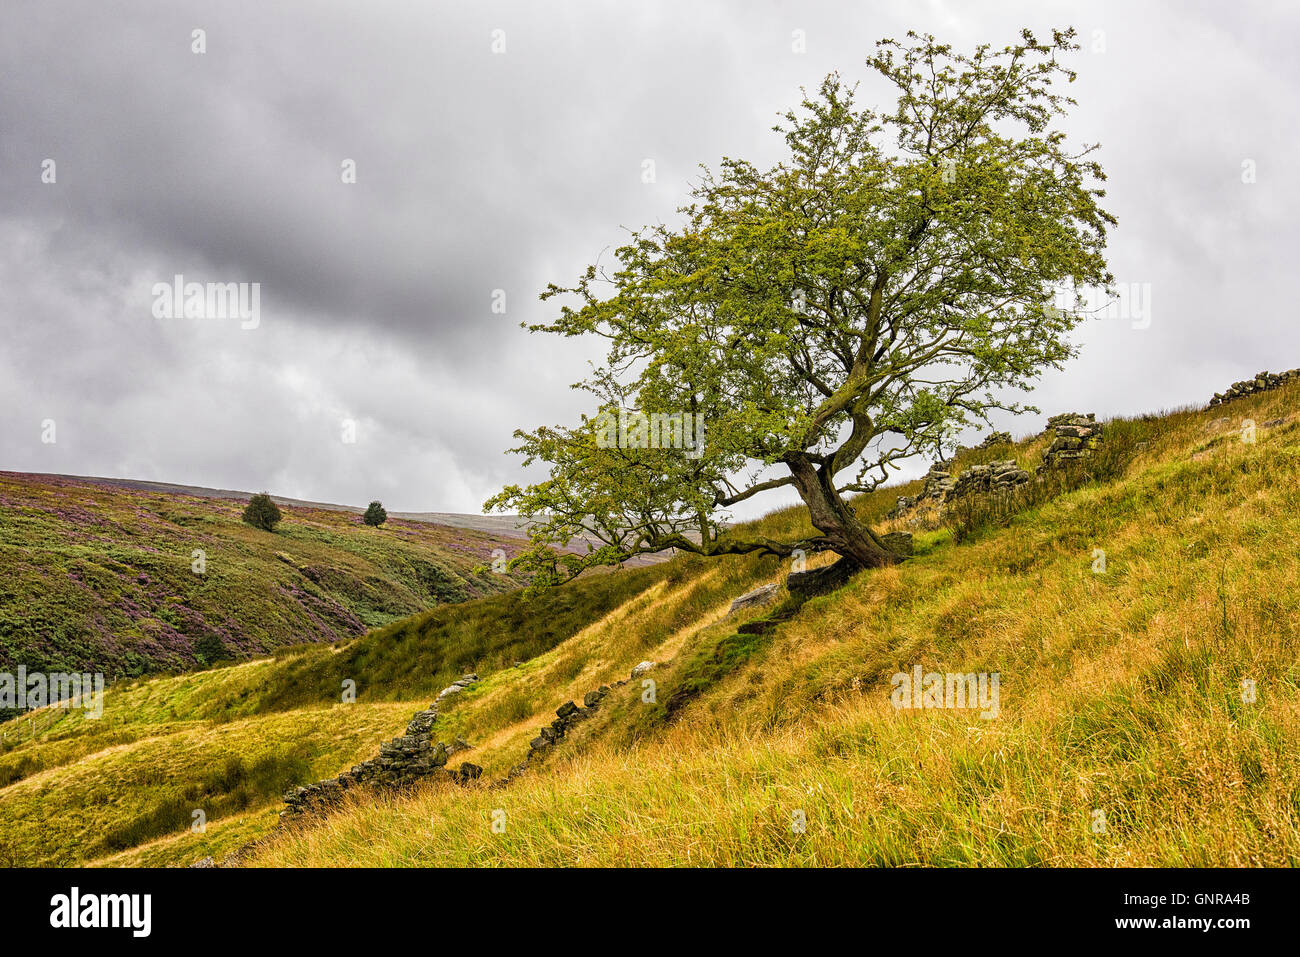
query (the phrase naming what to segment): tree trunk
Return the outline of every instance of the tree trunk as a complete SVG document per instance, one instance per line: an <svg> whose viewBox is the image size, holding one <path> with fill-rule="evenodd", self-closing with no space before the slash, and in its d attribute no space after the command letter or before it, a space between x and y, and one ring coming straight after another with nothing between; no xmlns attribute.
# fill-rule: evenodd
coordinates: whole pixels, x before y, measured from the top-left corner
<svg viewBox="0 0 1300 957"><path fill-rule="evenodd" d="M856 571L895 564L901 560L899 556L885 548L876 535L858 520L850 507L843 501L834 487L834 480L828 467L818 469L803 456L787 459L799 493L809 510L812 525L831 543L833 550L842 557L834 565L788 577L788 586L791 590L808 595L822 593L841 587Z"/></svg>

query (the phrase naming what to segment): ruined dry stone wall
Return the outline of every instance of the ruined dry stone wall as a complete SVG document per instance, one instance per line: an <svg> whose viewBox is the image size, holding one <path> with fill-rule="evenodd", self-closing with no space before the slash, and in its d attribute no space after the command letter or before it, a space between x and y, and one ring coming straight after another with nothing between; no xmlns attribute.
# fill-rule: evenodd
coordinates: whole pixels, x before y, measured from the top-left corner
<svg viewBox="0 0 1300 957"><path fill-rule="evenodd" d="M591 716L599 707L602 701L613 689L608 685L602 685L597 689L585 694L583 706L578 706L574 701L568 701L556 710L556 719L541 729L538 735L530 741L529 749L523 761L513 767L502 784L507 783L529 768L531 764L540 759L555 746L561 742L573 726ZM620 687L628 682L624 680L615 683L613 687Z"/></svg>
<svg viewBox="0 0 1300 957"><path fill-rule="evenodd" d="M1102 425L1095 420L1095 414L1085 414L1066 413L1049 418L1049 430L1054 430L1054 439L1044 454L1043 461L1037 471L1042 472L1069 461L1087 457L1099 447L1102 440Z"/></svg>
<svg viewBox="0 0 1300 957"><path fill-rule="evenodd" d="M1295 369L1277 374L1261 371L1252 379L1234 383L1223 393L1215 393L1208 406L1214 407L1228 401L1280 387L1288 382L1300 377L1300 369Z"/></svg>
<svg viewBox="0 0 1300 957"><path fill-rule="evenodd" d="M995 431L991 433L982 441L978 445L974 446L974 450L984 450L1002 444L1010 444L1012 440L1010 433Z"/></svg>
<svg viewBox="0 0 1300 957"><path fill-rule="evenodd" d="M976 494L1007 494L1031 481L1032 476L1013 460L998 460L986 464L972 465L954 478L949 463L936 463L924 477L922 491L916 496L899 496L894 507L886 516L892 519L901 518L920 507L937 510L966 496ZM1046 431L1053 433L1053 440L1037 469L1038 473L1067 461L1085 457L1097 449L1102 439L1102 425L1096 421L1094 414L1064 413L1050 417ZM973 448L980 450L1011 442L1010 433L994 432Z"/></svg>
<svg viewBox="0 0 1300 957"><path fill-rule="evenodd" d="M959 475L949 495L950 498L959 498L967 495L993 492L998 493L1012 490L1030 481L1029 473L1019 468L1015 460L1000 460L985 464L973 465Z"/></svg>
<svg viewBox="0 0 1300 957"><path fill-rule="evenodd" d="M282 822L310 814L327 812L348 790L360 787L386 789L400 789L421 781L443 779L465 784L482 776L482 767L466 762L450 773L445 766L450 755L472 747L461 738L450 744L432 740L432 728L438 717L437 702L457 693L479 680L475 673L461 678L443 691L429 708L415 714L402 735L382 745L379 755L334 778L291 790L284 797L286 808L281 814ZM621 687L655 668L656 662L644 661L631 670L630 678L601 686L585 695L582 707L570 700L556 710L556 719L542 729L532 741L525 759L513 768L505 779L495 783L494 787L504 786L561 741L575 724L591 716L613 688Z"/></svg>
<svg viewBox="0 0 1300 957"><path fill-rule="evenodd" d="M461 738L449 744L432 740L431 731L438 716L437 703L450 694L458 693L478 680L477 674L468 674L443 691L429 708L416 713L408 724L404 734L382 745L377 756L359 764L335 778L292 789L283 797L286 807L281 813L281 821L326 809L336 803L348 790L359 787L387 789L403 788L422 780L442 778L464 783L479 777L483 769L468 762L463 763L453 772L446 771L445 765L451 755L471 746Z"/></svg>

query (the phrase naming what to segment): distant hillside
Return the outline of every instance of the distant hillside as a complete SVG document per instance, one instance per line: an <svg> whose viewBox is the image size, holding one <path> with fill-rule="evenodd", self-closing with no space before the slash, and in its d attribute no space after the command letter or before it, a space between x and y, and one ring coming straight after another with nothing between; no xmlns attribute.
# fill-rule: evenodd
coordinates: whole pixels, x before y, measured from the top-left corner
<svg viewBox="0 0 1300 957"><path fill-rule="evenodd" d="M80 485L89 484L137 491L184 495L199 498L228 499L246 501L252 492L245 491L123 478L69 475L53 473L23 473L27 479L42 482L64 482ZM528 521L517 515L496 515L490 516L445 512L401 512L388 509L389 517L481 531L508 538L527 538ZM272 499L281 506L350 513L360 515L365 511L364 506L352 506L298 499L272 494Z"/></svg>
<svg viewBox="0 0 1300 957"><path fill-rule="evenodd" d="M270 534L243 524L241 493L164 486L159 484L0 472L0 670L101 671L109 678L203 667L219 660L264 654L286 645L337 641L435 606L514 589L522 582L510 574L474 574L474 568L491 562L494 548L513 556L523 543L519 537L392 516L380 529L365 526L351 509L283 502L284 521Z"/></svg>
<svg viewBox="0 0 1300 957"><path fill-rule="evenodd" d="M527 540L530 523L528 519L516 514L489 515L447 512L405 512L387 509L390 518L482 532L495 538ZM246 503L252 492L121 478L78 476L49 473L27 474L26 478L40 482L66 482L75 485L89 484L136 491L183 495L192 497L237 500ZM362 515L366 509L362 506L351 506L271 495L278 505L311 510L341 512ZM671 556L665 555L636 555L624 564L629 567L657 564ZM581 537L575 539L574 548L581 548L588 539ZM687 536L698 540L698 533L687 532Z"/></svg>

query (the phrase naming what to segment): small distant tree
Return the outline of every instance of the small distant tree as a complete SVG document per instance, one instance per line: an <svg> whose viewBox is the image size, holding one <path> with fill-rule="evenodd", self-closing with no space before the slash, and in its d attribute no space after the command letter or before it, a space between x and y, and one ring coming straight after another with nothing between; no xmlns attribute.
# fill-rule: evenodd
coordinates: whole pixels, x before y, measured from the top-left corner
<svg viewBox="0 0 1300 957"><path fill-rule="evenodd" d="M267 492L252 495L243 514L243 521L253 526L268 532L273 532L275 525L281 521L283 514Z"/></svg>
<svg viewBox="0 0 1300 957"><path fill-rule="evenodd" d="M387 513L380 501L372 501L369 505L363 517L364 523L370 526L378 527L386 521L387 517Z"/></svg>

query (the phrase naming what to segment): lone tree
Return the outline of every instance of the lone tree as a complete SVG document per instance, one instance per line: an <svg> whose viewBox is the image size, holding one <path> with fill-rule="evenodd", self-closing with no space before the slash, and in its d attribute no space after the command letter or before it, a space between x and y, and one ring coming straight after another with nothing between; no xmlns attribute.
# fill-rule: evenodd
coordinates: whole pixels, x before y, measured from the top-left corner
<svg viewBox="0 0 1300 957"><path fill-rule="evenodd" d="M243 513L243 521L265 531L270 532L274 531L274 527L282 518L282 513L267 492L255 494L251 497L247 506Z"/></svg>
<svg viewBox="0 0 1300 957"><path fill-rule="evenodd" d="M377 527L383 524L387 518L387 513L380 501L371 501L363 516L364 523L370 526Z"/></svg>
<svg viewBox="0 0 1300 957"><path fill-rule="evenodd" d="M1087 145L1071 151L1056 123L1075 101L1054 91L1054 82L1075 77L1057 58L1078 48L1071 28L1042 43L1027 29L1013 45L961 53L927 35L880 41L866 64L898 90L894 110L880 113L854 105L854 90L833 73L774 129L784 134L789 156L769 170L728 158L716 173L706 169L678 228L656 225L632 233L612 274L591 265L571 289L550 284L541 298L567 297L555 321L528 328L566 336L597 335L608 339L608 359L578 386L596 397L604 412L577 425L515 432L527 462L549 462L549 478L528 487L508 486L486 505L534 517L530 548L511 563L529 568L539 586L561 583L589 567L673 548L703 555L831 550L843 557L823 576L830 585L856 570L898 561L845 499L880 486L898 461L917 454L945 454L965 426L988 421L991 410L1038 411L1005 398L1074 354L1067 334L1082 319L1083 289L1114 286L1104 256L1106 229L1116 221L1100 205L1104 173ZM818 535L785 543L727 529L725 510L758 494L788 486L798 490ZM684 452L677 438L702 416L705 440ZM576 538L590 543L585 555L557 551ZM626 410L662 415L649 428ZM1071 289L1075 297L1058 305L1058 292Z"/></svg>

